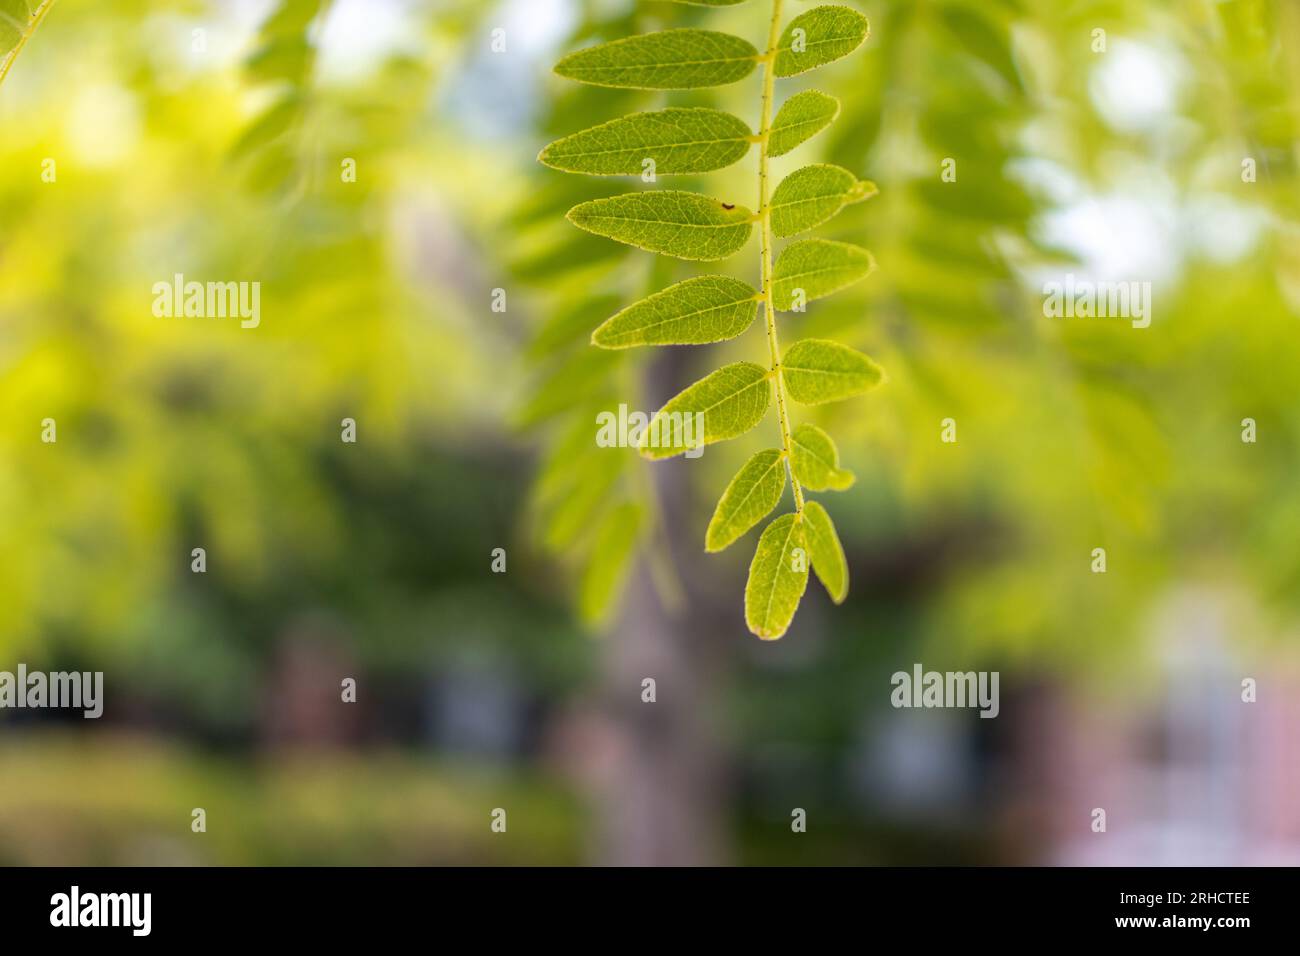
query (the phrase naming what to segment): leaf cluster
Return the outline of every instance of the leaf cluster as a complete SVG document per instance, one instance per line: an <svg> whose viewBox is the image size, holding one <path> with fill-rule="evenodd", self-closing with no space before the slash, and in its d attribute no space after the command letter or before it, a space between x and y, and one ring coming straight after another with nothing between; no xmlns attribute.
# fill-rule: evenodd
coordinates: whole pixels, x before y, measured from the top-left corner
<svg viewBox="0 0 1300 956"><path fill-rule="evenodd" d="M723 493L705 535L707 551L722 550L764 520L779 504L789 480L797 507L771 522L760 536L746 586L745 613L750 630L766 640L784 635L801 600L810 566L838 604L847 594L849 572L831 518L818 502L805 502L801 490L844 490L853 483L830 436L810 423L789 429L784 397L809 406L860 396L883 381L883 372L869 357L839 342L814 337L797 341L777 360L776 312L802 312L807 302L830 295L868 276L876 266L870 252L855 245L815 238L794 240L772 263L771 237L798 237L875 194L877 187L839 166L816 164L796 169L767 195L767 159L790 152L827 127L839 113L839 102L827 93L808 89L788 98L773 119L770 109L774 79L805 73L852 53L868 36L867 18L846 5L820 5L795 16L777 33L780 2L773 4L773 41L765 52L739 36L703 29L669 29L608 40L567 55L554 68L560 76L596 87L630 90L694 90L740 82L757 69L767 70L759 129L719 109L674 107L624 115L557 139L542 150L538 161L557 170L594 176L678 176L723 170L742 160L755 145L761 154L757 211L735 200L674 189L654 189L604 195L575 204L567 212L569 222L590 234L676 259L717 263L742 251L756 231L762 236L762 289L722 274L699 275L658 290L605 318L590 336L592 344L604 350L714 343L738 337L765 311L773 366L742 361L725 365L678 393L655 414L641 436L640 451L646 458L663 459L749 432L777 405L782 445L758 452L742 467ZM691 419L703 421L703 435L685 437L672 423ZM740 0L716 0L695 5L729 6Z"/></svg>

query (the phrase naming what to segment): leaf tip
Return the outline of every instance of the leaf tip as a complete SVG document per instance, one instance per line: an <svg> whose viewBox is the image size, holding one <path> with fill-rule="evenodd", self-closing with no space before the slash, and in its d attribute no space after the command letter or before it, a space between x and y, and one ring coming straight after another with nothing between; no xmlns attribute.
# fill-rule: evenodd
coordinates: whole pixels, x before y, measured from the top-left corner
<svg viewBox="0 0 1300 956"><path fill-rule="evenodd" d="M573 225L588 232L592 231L587 224L588 203L584 202L574 206L565 213L565 218Z"/></svg>
<svg viewBox="0 0 1300 956"><path fill-rule="evenodd" d="M853 189L851 201L854 203L859 203L871 199L879 194L879 188L875 182L870 180L859 180Z"/></svg>
<svg viewBox="0 0 1300 956"><path fill-rule="evenodd" d="M648 441L647 436L643 435L636 448L640 457L648 461L656 461L667 456L662 453L663 449L656 447Z"/></svg>
<svg viewBox="0 0 1300 956"><path fill-rule="evenodd" d="M748 624L749 630L762 641L772 641L779 640L786 632L788 628L782 628L778 630L767 629Z"/></svg>

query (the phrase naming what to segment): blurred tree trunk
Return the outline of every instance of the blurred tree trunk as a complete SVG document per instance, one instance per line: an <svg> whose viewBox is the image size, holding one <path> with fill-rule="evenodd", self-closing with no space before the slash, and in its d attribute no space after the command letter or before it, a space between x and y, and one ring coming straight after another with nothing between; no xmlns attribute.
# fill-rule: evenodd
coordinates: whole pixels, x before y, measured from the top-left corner
<svg viewBox="0 0 1300 956"><path fill-rule="evenodd" d="M723 710L721 700L727 669L726 638L738 639L733 630L718 626L707 595L691 584L701 579L691 571L702 550L681 539L702 540L702 533L681 534L685 516L689 514L691 460L677 459L650 467L666 526L668 557L683 582L684 598L681 608L667 608L644 557L634 570L620 615L606 645L602 697L612 734L611 758L599 786L600 840L598 862L616 865L708 865L728 862L727 776L725 753L714 717ZM653 366L648 392L658 400L678 388L680 357L666 355ZM656 701L643 702L643 679L655 680Z"/></svg>

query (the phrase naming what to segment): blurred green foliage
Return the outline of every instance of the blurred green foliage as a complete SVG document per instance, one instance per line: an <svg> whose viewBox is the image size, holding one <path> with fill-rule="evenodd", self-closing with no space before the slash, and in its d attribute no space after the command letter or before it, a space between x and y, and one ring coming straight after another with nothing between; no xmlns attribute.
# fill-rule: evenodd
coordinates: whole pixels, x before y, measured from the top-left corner
<svg viewBox="0 0 1300 956"><path fill-rule="evenodd" d="M620 580L607 559L638 529L627 567L678 568L690 595L722 593L730 602L689 617L730 636L743 666L717 696L746 792L743 819L762 821L750 857L775 860L792 775L812 789L822 818L857 827L848 767L898 662L1054 671L1071 682L1134 680L1149 649L1149 614L1171 587L1230 589L1252 610L1232 636L1244 653L1294 635L1300 594L1300 229L1297 205L1300 14L1293 3L1082 0L861 0L873 32L863 53L827 68L825 85L845 102L839 123L777 163L774 174L826 160L877 182L881 194L844 214L827 234L868 245L880 266L869 281L791 321L794 335L840 338L878 358L891 380L862 404L819 413L857 479L835 515L855 581L848 604L832 618L817 596L777 647L746 637L739 600L745 555L690 564L666 537L671 528L698 529L685 546L699 552L715 492L760 445L741 439L674 473L690 491L663 513L652 472L632 452L594 444L595 414L624 402L646 411L717 364L762 354L756 340L674 353L664 363L588 347L589 332L623 304L686 276L673 264L578 232L562 216L576 202L624 191L627 184L565 176L535 164L537 150L563 133L634 110L713 105L753 119L753 89L666 95L577 87L547 74L557 49L664 27L695 24L761 37L763 3L710 11L679 4L582 2L571 33L490 71L487 36L501 5L465 0L418 4L405 44L350 74L323 70L320 35L332 6L280 3L251 31L222 2L58 0L0 87L0 660L104 667L179 727L251 735L276 640L302 620L326 621L364 667L396 683L466 661L493 660L556 709L587 687L603 651L579 634L560 593L570 594L593 629L615 618ZM260 770L158 749L60 745L36 738L4 748L0 852L25 862L124 858L115 832L187 835L176 801L252 822L247 833L210 831L213 860L337 860L383 844L400 860L568 860L576 854L569 803L525 777L517 801L538 800L539 843L497 851L463 805L497 805L463 773L382 756ZM1085 270L1076 213L1093 209L1121 239L1136 215L1158 261L1152 327L1042 316L1041 277ZM262 325L153 317L151 286L174 275L262 282ZM1171 99L1139 123L1116 123L1105 77L1121 53L1161 64ZM728 179L686 178L681 187L725 197ZM208 549L207 576L189 573L190 549ZM485 135L472 114L495 110L507 118ZM509 574L490 573L492 548L509 549ZM757 255L736 258L736 277L754 282ZM342 418L358 420L358 445L339 443ZM1092 548L1108 549L1108 574L1089 573ZM58 444L40 442L42 419L58 420ZM494 288L509 292L508 313L490 311ZM943 419L956 420L958 443L939 442ZM1258 422L1258 443L1240 441L1245 417ZM956 159L957 182L939 180L943 159ZM77 796L85 779L106 780L99 794ZM356 183L339 178L344 159L356 159Z"/></svg>
<svg viewBox="0 0 1300 956"><path fill-rule="evenodd" d="M394 865L565 865L577 862L582 844L579 813L572 799L535 776L419 761L399 752L351 756L300 754L258 764L198 757L164 745L128 739L103 739L90 751L66 736L42 734L0 747L0 774L23 783L0 794L0 865L346 865L364 861ZM508 806L507 832L523 831L524 839L506 839L490 830L490 807ZM206 832L192 836L190 809L206 811Z"/></svg>
<svg viewBox="0 0 1300 956"><path fill-rule="evenodd" d="M482 10L475 3L440 3L419 13L417 40L353 77L320 77L311 51L322 26L321 3L278 3L244 52L230 9L196 2L112 5L62 0L1 90L0 216L0 648L6 657L72 655L88 666L120 665L161 697L225 725L246 726L257 717L247 703L277 636L305 615L324 615L369 668L401 674L443 658L521 654L520 678L540 689L569 685L584 672L577 643L542 581L489 574L491 548L514 544L515 456L495 430L506 400L484 389L512 343L478 321L479 299L459 261L479 254L456 236L452 182L486 195L494 179L427 114ZM263 321L255 330L223 319L154 318L151 287L177 273L192 279L260 281ZM208 550L206 577L189 572L193 547ZM344 417L358 421L357 445L339 442ZM39 441L45 418L57 421L57 444ZM343 181L342 163L356 161L356 182ZM42 181L46 158L54 160L55 182Z"/></svg>
<svg viewBox="0 0 1300 956"><path fill-rule="evenodd" d="M844 98L844 121L788 159L788 168L824 158L876 180L881 196L835 220L827 234L870 246L881 266L870 281L785 322L794 335L831 335L860 346L891 370L891 383L859 408L827 408L821 422L853 436L842 444L846 466L863 472L841 529L851 552L898 553L929 537L957 537L961 552L933 554L935 587L921 610L920 633L937 647L1105 675L1143 637L1144 611L1179 581L1247 589L1286 620L1296 610L1297 450L1294 168L1297 33L1286 5L1241 0L1220 4L889 2L862 3L874 26L866 55L832 66L818 82ZM672 267L594 245L560 218L568 204L621 189L536 170L533 185L501 232L514 240L516 276L541 286L537 384L521 416L532 431L544 420L554 433L537 493L541 541L581 568L585 530L593 535L619 493L638 501L648 493L638 462L583 439L596 410L615 405L650 368L640 356L593 354L583 333L616 302L676 278ZM1255 246L1225 258L1190 240L1169 245L1170 272L1155 277L1155 326L1137 331L1123 321L1044 318L1040 276L1084 271L1068 229L1046 227L1064 207L1138 182L1130 201L1141 204L1143 179L1186 218L1218 208L1225 220L1174 228L1174 238L1236 225L1235 213L1262 223ZM1123 130L1105 116L1098 75L1126 45L1173 62L1176 97L1155 129ZM653 94L578 88L556 78L538 144L570 125L668 105L721 105L746 118L753 110L745 83L714 93ZM748 36L760 34L764 4L706 13L637 3L625 14L590 13L567 45L660 27L702 24ZM734 345L687 351L674 375L682 385L720 361L752 358L758 345L743 337ZM743 439L710 453L690 477L705 488L732 473L758 446ZM1243 445L1241 420L1267 422L1268 441ZM1088 571L1092 548L1106 547L1112 568L1104 577ZM687 186L740 202L715 175ZM1259 183L1242 183L1241 160L1250 155L1261 164ZM956 444L939 442L941 423L951 417L959 426ZM943 160L955 160L956 181L940 179ZM740 256L735 274L753 282L753 268ZM1110 39L1107 51L1094 50L1097 29ZM1053 178L1073 182L1073 195L1053 188ZM665 518L694 527L699 514ZM642 389L641 408L660 399Z"/></svg>

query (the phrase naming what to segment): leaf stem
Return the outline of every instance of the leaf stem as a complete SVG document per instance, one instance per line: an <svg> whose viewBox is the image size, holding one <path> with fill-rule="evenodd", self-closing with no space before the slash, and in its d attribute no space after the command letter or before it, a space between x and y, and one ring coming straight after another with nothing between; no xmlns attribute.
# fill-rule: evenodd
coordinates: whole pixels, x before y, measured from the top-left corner
<svg viewBox="0 0 1300 956"><path fill-rule="evenodd" d="M19 40L13 49L0 62L0 83L4 80L16 59L30 37L41 23L53 5L54 0L44 0L32 15L30 21L26 26L19 29Z"/></svg>
<svg viewBox="0 0 1300 956"><path fill-rule="evenodd" d="M780 352L772 293L773 260L772 253L772 233L769 203L769 177L767 143L770 136L775 77L774 66L779 41L782 0L773 0L766 54L762 57L763 81L760 128L759 179L759 214L761 246L761 272L767 335L771 365L775 386L778 416L781 433L783 455L792 486L797 516L801 519L804 508L803 491L792 469L792 445L783 379L780 373Z"/></svg>

